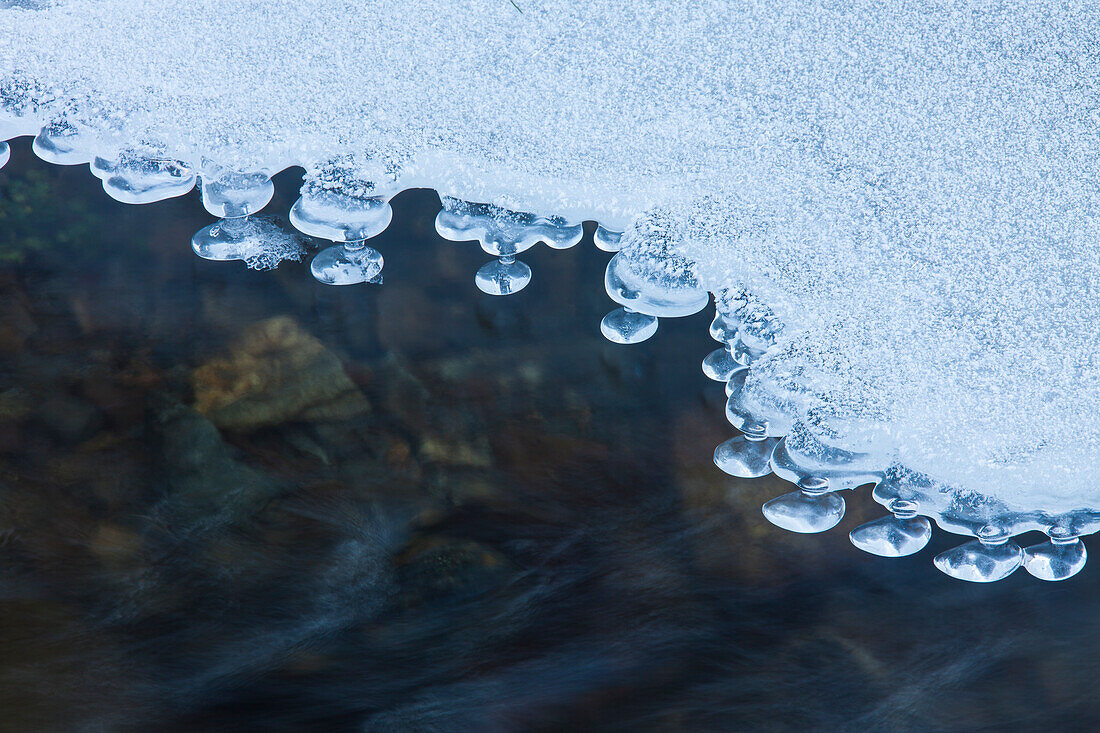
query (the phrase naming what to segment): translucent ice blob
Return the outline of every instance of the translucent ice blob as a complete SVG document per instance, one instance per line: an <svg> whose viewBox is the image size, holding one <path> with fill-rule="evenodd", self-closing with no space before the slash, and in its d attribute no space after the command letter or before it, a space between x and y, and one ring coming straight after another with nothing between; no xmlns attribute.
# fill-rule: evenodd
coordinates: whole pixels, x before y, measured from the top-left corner
<svg viewBox="0 0 1100 733"><path fill-rule="evenodd" d="M455 242L477 240L485 252L498 258L478 269L474 282L481 291L491 295L509 295L523 289L531 281L531 269L524 263L517 260L516 256L541 242L554 249L567 249L579 243L584 233L581 225L556 216L544 217L533 214L516 212L487 204L472 203L445 196L441 198L442 208L436 219L436 229L441 237Z"/></svg>
<svg viewBox="0 0 1100 733"><path fill-rule="evenodd" d="M320 282L333 285L345 285L380 282L384 261L381 253L366 244L367 240L383 232L392 220L392 210L385 195L373 183L354 179L350 173L343 172L338 187L331 185L334 176L339 175L330 168L324 173L307 177L299 198L290 211L290 220L300 232L337 243L324 249L315 256L311 264L311 273Z"/></svg>
<svg viewBox="0 0 1100 733"><path fill-rule="evenodd" d="M609 260L605 275L605 288L609 296L623 307L604 316L601 329L606 337L618 343L631 344L646 340L656 332L659 317L681 317L691 315L703 309L709 302L710 294L697 280L691 262L676 253L683 234L663 212L653 212L637 223L620 250Z"/></svg>

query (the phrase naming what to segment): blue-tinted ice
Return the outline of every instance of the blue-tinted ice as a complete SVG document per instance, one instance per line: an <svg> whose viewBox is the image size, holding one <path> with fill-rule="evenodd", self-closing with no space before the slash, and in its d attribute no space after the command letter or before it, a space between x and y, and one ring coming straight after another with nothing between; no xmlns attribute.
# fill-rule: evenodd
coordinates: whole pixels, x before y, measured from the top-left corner
<svg viewBox="0 0 1100 733"><path fill-rule="evenodd" d="M1078 573L1086 558L1081 538L1100 529L1096 472L1100 465L1100 363L1094 358L1100 264L1092 244L1100 201L1096 103L1080 80L1095 78L1100 16L1090 5L1015 4L987 14L895 3L664 4L567 0L527 14L504 2L442 14L436 2L256 0L245 13L235 2L200 0L180 4L63 0L0 11L0 167L10 154L4 140L31 134L34 153L55 164L89 164L110 196L130 204L184 195L199 180L202 202L218 221L195 234L191 245L201 257L267 266L303 256L307 241L256 215L271 199L270 175L294 165L306 169L306 184L289 217L300 232L331 242L311 262L313 276L329 284L379 283L384 259L367 243L389 224L389 201L404 188L432 187L443 201L436 230L451 241L476 240L493 258L474 278L480 291L503 296L525 288L532 271L516 257L538 242L562 249L581 241L583 221L595 222L594 245L610 253L604 288L617 305L599 325L617 343L638 343L657 334L659 319L696 314L714 297L717 309L710 331L721 347L703 359L705 376L726 383L726 418L745 433L721 444L715 462L735 475L775 474L806 486L765 506L768 519L799 531L817 531L844 513L838 491L871 484L888 515L851 532L854 544L878 555L906 555L925 543L932 525L976 540L936 558L937 566L955 577L992 581L1021 565L1039 579L1061 580ZM1011 537L1042 531L1051 539L1021 550Z"/></svg>

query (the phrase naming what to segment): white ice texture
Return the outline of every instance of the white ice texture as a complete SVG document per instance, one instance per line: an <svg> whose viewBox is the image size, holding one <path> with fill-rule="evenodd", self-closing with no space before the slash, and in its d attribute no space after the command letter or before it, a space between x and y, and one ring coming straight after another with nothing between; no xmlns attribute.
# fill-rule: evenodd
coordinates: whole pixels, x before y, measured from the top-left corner
<svg viewBox="0 0 1100 733"><path fill-rule="evenodd" d="M71 132L72 146L110 159L135 148L154 149L199 171L210 165L269 174L295 164L333 190L374 195L427 186L446 196L575 221L591 218L624 235L625 250L649 246L677 277L686 266L735 320L744 316L783 327L759 343L768 350L748 371L740 399L828 445L869 453L874 464L904 466L952 487L956 504L975 491L1012 510L1055 513L1100 507L1100 252L1099 248L1100 6L1094 2L713 1L549 0L66 0L5 3L0 30L0 139L36 132L43 124Z"/></svg>

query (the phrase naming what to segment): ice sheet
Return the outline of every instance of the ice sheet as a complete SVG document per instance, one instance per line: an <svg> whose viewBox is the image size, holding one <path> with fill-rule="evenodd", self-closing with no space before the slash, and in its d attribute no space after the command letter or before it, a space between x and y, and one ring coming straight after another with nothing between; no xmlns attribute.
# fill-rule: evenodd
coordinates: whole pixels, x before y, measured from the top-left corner
<svg viewBox="0 0 1100 733"><path fill-rule="evenodd" d="M444 195L573 220L591 218L636 240L630 221L652 209L678 224L676 250L710 292L743 288L785 325L774 346L750 371L747 390L795 393L799 419L840 445L867 446L949 485L993 495L1009 506L1057 512L1100 505L1100 363L1100 260L1097 243L1100 12L1094 3L711 2L474 0L431 2L239 0L66 0L51 4L18 3L0 13L0 97L7 112L25 115L0 131L0 139L62 120L76 129L75 144L102 155L141 143L201 170L205 164L272 172L294 164L318 171L335 159L380 178L393 190L428 185Z"/></svg>

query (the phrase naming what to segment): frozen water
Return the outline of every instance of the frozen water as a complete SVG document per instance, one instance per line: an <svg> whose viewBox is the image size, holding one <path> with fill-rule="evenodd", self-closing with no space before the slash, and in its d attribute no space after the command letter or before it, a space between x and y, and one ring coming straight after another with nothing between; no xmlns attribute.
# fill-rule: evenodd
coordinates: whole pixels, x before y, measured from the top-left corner
<svg viewBox="0 0 1100 733"><path fill-rule="evenodd" d="M475 274L475 283L481 291L491 295L508 295L519 291L529 283L532 276L531 268L523 262L516 261L513 256L502 256L498 260L488 263L480 268Z"/></svg>
<svg viewBox="0 0 1100 733"><path fill-rule="evenodd" d="M681 317L693 314L703 309L709 301L709 293L698 283L692 263L678 253L678 247L684 243L684 232L663 212L655 212L646 215L636 223L630 234L632 240L630 245L614 255L609 262L605 274L605 289L611 298L625 307L657 317Z"/></svg>
<svg viewBox="0 0 1100 733"><path fill-rule="evenodd" d="M42 128L32 141L32 150L39 157L48 162L61 165L75 165L89 162L91 154L86 143L91 141L82 140L79 129L67 122L62 120L50 124Z"/></svg>
<svg viewBox="0 0 1100 733"><path fill-rule="evenodd" d="M1050 541L1024 548L1023 567L1032 575L1043 580L1054 581L1068 579L1083 569L1087 555L1084 543L1068 532L1052 532Z"/></svg>
<svg viewBox="0 0 1100 733"><path fill-rule="evenodd" d="M744 368L734 360L728 348L720 348L713 351L705 357L702 363L702 371L708 378L720 382L727 383L734 371Z"/></svg>
<svg viewBox="0 0 1100 733"><path fill-rule="evenodd" d="M143 204L183 195L191 191L196 183L196 174L181 163L162 157L158 151L129 149L121 151L110 160L97 156L88 164L92 174L101 179L106 193L117 200L131 204Z"/></svg>
<svg viewBox="0 0 1100 733"><path fill-rule="evenodd" d="M770 460L777 441L766 437L765 425L751 423L744 426L744 434L723 442L715 449L713 459L716 466L729 475L745 478L754 478L764 476L772 472Z"/></svg>
<svg viewBox="0 0 1100 733"><path fill-rule="evenodd" d="M384 265L383 256L376 250L367 246L361 242L348 242L324 249L315 256L310 265L311 272L318 281L332 285L351 285L365 283L378 282Z"/></svg>
<svg viewBox="0 0 1100 733"><path fill-rule="evenodd" d="M1096 530L1100 473L1100 258L1096 258L1100 114L1100 8L1094 2L968 2L937 5L890 2L662 3L622 0L475 2L300 0L60 0L5 4L0 21L0 139L33 134L36 153L58 164L134 161L107 191L134 202L183 192L190 170L201 178L204 201L218 217L251 214L264 204L269 174L297 164L337 199L383 198L409 187L434 187L443 198L519 218L519 229L550 221L567 230L586 219L599 222L598 246L618 251L608 265L607 292L622 306L602 323L608 338L630 342L652 336L659 318L695 313L714 293L731 359L750 368L732 374L727 414L733 423L766 422L768 437L797 433L778 448L772 462L791 476L827 475L833 488L886 471L884 502L902 495L947 530L975 535L994 520L1014 533L1069 521L1078 535ZM483 271L477 285L510 293L526 282L508 260ZM965 550L940 566L987 577L987 553ZM528 240L515 230L505 252L487 231L473 237L494 254L512 258ZM221 170L240 177L233 199L215 196ZM331 241L350 238L358 208L348 212Z"/></svg>
<svg viewBox="0 0 1100 733"><path fill-rule="evenodd" d="M637 312L625 307L614 310L605 315L600 324L602 334L609 340L615 343L626 344L633 344L643 342L655 334L659 325L658 319L654 316Z"/></svg>
<svg viewBox="0 0 1100 733"><path fill-rule="evenodd" d="M275 219L263 216L224 219L197 232L192 240L192 249L200 258L218 261L242 260L250 269L263 270L275 269L282 261L301 261L308 248L302 236L295 232L288 231Z"/></svg>
<svg viewBox="0 0 1100 733"><path fill-rule="evenodd" d="M600 249L609 252L618 252L622 247L622 233L609 230L600 225L597 228L593 236L594 244Z"/></svg>
<svg viewBox="0 0 1100 733"><path fill-rule="evenodd" d="M974 582L992 582L1003 579L1020 567L1024 558L1024 553L1016 543L1008 539L1008 534L1002 528L991 525L983 528L979 533L979 539L969 542L936 556L934 563L942 572L958 579Z"/></svg>
<svg viewBox="0 0 1100 733"><path fill-rule="evenodd" d="M842 496L829 490L827 480L810 478L801 480L798 485L799 490L774 499L764 504L763 513L768 520L777 526L790 531L801 533L816 533L825 531L835 526L844 516L846 505Z"/></svg>
<svg viewBox="0 0 1100 733"><path fill-rule="evenodd" d="M931 537L931 524L926 517L917 516L918 505L913 501L896 500L890 503L891 516L884 517L861 525L850 533L850 539L855 546L869 553L886 557L897 557L906 556L918 552L926 546Z"/></svg>
<svg viewBox="0 0 1100 733"><path fill-rule="evenodd" d="M485 293L495 295L508 295L519 291L529 283L532 273L526 264L515 260L515 255L523 252L541 242L554 249L567 249L579 243L583 235L583 228L579 223L567 221L559 216L542 217L535 214L518 212L494 205L473 203L451 197L443 196L442 209L435 220L436 229L441 237L456 242L477 240L485 252L498 257L499 261L490 263L480 268L475 276L475 285Z"/></svg>
<svg viewBox="0 0 1100 733"><path fill-rule="evenodd" d="M385 185L391 181L383 170L357 170L353 161L346 159L332 161L307 172L299 198L290 210L290 220L299 231L309 235L341 243L321 250L311 262L311 272L318 281L332 285L351 285L365 283L380 283L384 259L381 253L366 244L366 240L384 232L393 217L387 194L393 194Z"/></svg>

